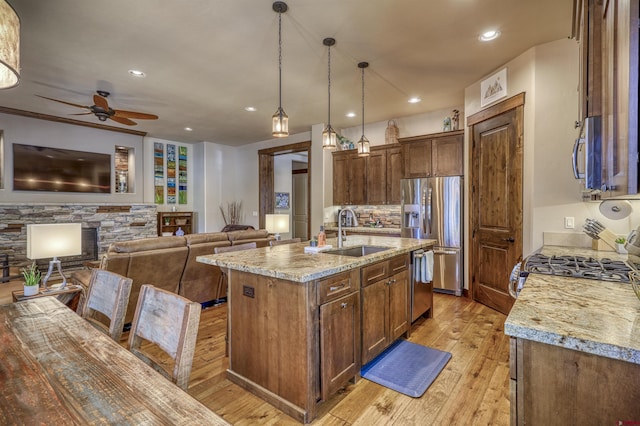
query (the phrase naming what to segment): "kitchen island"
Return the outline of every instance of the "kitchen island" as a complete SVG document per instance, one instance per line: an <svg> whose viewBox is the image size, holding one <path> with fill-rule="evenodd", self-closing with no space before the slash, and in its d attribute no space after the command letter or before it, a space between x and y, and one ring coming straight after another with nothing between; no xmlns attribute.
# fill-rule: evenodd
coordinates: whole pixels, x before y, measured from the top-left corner
<svg viewBox="0 0 640 426"><path fill-rule="evenodd" d="M384 237L349 236L344 247L365 246L382 247L386 249L358 257L325 253L306 254L303 249L308 243L275 246L217 255L199 256L197 261L223 267L228 277L229 365L228 376L230 380L264 399L284 412L305 424L316 417L318 405L350 381L358 380L361 365L376 355L410 329L410 252L434 245L435 241ZM336 248L336 238L326 242Z"/></svg>
<svg viewBox="0 0 640 426"><path fill-rule="evenodd" d="M640 422L640 304L629 283L615 282L530 273L505 323L505 333L511 337L511 424L616 424L620 421ZM544 246L542 253L548 255L568 254L625 261L625 256L610 252Z"/></svg>

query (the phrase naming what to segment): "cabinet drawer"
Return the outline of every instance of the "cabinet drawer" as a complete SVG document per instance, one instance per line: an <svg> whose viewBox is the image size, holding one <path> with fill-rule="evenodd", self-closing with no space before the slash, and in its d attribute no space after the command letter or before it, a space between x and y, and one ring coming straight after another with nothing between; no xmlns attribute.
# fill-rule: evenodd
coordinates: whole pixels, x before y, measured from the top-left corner
<svg viewBox="0 0 640 426"><path fill-rule="evenodd" d="M318 284L318 303L321 304L336 299L359 289L357 271L352 272L347 272L335 275L319 281Z"/></svg>
<svg viewBox="0 0 640 426"><path fill-rule="evenodd" d="M389 261L383 261L362 268L362 287L372 284L388 276L389 274Z"/></svg>
<svg viewBox="0 0 640 426"><path fill-rule="evenodd" d="M410 258L408 254L397 256L389 260L389 274L392 275L403 271L407 269L410 262Z"/></svg>

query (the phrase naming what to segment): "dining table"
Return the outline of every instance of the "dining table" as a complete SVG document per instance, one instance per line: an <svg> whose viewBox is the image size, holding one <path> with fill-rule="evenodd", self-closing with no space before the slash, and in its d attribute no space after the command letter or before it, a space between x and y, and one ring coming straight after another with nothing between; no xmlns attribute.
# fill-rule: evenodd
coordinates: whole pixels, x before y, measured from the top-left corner
<svg viewBox="0 0 640 426"><path fill-rule="evenodd" d="M54 297L40 297L0 306L0 424L77 425L85 424L132 425L225 425L230 424L154 370L123 347L99 331Z"/></svg>

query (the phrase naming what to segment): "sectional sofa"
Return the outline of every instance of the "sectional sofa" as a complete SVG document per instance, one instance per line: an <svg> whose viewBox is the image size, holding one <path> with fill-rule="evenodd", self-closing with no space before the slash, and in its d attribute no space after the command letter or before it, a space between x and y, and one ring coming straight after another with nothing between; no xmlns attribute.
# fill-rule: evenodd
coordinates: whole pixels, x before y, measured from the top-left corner
<svg viewBox="0 0 640 426"><path fill-rule="evenodd" d="M239 231L208 233L140 239L111 244L108 250L101 259L100 268L108 270L133 279L132 289L125 319L125 324L132 321L141 284L149 284L176 293L196 302L205 303L226 296L226 290L221 279L221 271L218 267L197 262L195 257L207 254L213 254L214 248L253 242L259 247L268 246L270 240L275 239L265 230L243 230ZM77 283L86 286L91 275L89 269L75 272L72 279Z"/></svg>

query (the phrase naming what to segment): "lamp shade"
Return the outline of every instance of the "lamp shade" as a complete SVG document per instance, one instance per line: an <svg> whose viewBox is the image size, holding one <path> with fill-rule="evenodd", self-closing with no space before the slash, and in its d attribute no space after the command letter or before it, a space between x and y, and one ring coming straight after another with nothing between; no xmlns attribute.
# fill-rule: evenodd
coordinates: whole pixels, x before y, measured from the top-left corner
<svg viewBox="0 0 640 426"><path fill-rule="evenodd" d="M0 0L0 89L7 89L17 86L19 81L20 57L20 21L18 15L10 5L4 0Z"/></svg>
<svg viewBox="0 0 640 426"><path fill-rule="evenodd" d="M36 259L51 258L55 257L80 255L82 252L81 242L82 238L81 223L66 223L64 224L37 224L27 225L27 257L30 259Z"/></svg>
<svg viewBox="0 0 640 426"><path fill-rule="evenodd" d="M289 214L265 214L265 226L268 232L274 234L285 233L289 232Z"/></svg>

